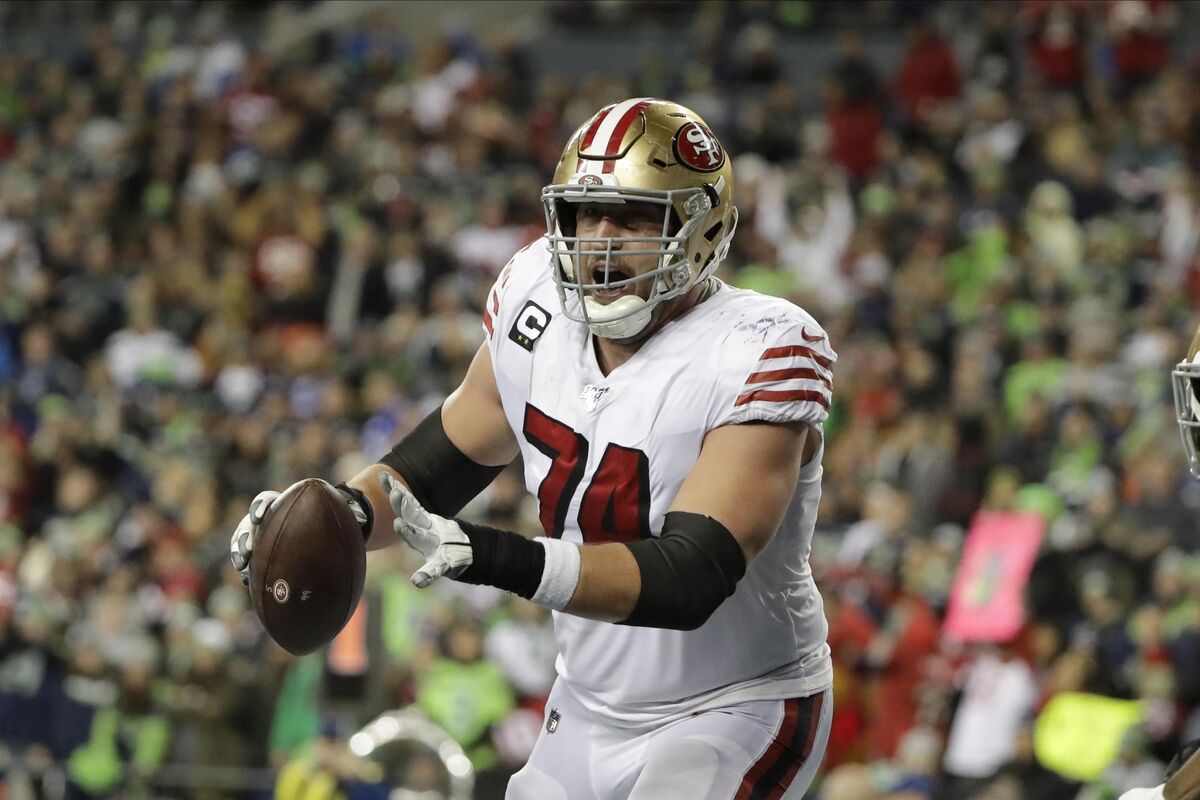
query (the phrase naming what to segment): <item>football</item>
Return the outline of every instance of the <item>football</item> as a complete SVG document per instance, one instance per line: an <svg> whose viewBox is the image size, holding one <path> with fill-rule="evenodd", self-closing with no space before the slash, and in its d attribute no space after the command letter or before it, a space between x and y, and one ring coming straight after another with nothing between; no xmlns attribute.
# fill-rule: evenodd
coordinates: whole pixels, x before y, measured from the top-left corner
<svg viewBox="0 0 1200 800"><path fill-rule="evenodd" d="M363 592L366 568L366 546L357 520L336 489L324 481L309 478L292 486L273 502L258 530L250 561L250 590L255 611L267 632L279 645L297 656L312 652L332 640L351 617Z"/></svg>

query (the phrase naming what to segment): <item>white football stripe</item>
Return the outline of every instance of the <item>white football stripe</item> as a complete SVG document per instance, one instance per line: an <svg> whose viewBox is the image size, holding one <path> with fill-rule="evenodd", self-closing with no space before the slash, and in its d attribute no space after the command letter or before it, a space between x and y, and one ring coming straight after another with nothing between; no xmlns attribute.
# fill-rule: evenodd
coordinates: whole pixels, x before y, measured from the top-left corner
<svg viewBox="0 0 1200 800"><path fill-rule="evenodd" d="M635 105L651 98L633 98L617 104L607 114L603 119L593 138L589 149L594 153L598 151L603 152L607 149L609 142L619 122L626 112ZM583 164L580 174L601 174L605 160L580 159Z"/></svg>
<svg viewBox="0 0 1200 800"><path fill-rule="evenodd" d="M804 356L795 356L786 358L777 358L760 360L755 368L754 373L769 372L787 369L794 369L803 368L812 369L831 382L833 377L831 370L824 368L818 363Z"/></svg>
<svg viewBox="0 0 1200 800"><path fill-rule="evenodd" d="M830 399L830 390L818 381L803 379L788 379L786 380L747 384L742 387L739 394L743 394L763 389L774 391L792 391L807 390L816 391L823 395L826 399Z"/></svg>

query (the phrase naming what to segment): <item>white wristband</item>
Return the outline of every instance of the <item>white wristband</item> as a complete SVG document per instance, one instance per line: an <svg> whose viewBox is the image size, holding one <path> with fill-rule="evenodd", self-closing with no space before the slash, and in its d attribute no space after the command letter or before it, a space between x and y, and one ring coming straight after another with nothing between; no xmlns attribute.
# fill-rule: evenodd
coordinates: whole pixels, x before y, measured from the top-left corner
<svg viewBox="0 0 1200 800"><path fill-rule="evenodd" d="M564 610L573 596L578 584L581 567L581 555L579 546L569 542L537 536L533 541L541 543L545 551L545 561L542 578L536 591L531 599L536 604L559 611Z"/></svg>

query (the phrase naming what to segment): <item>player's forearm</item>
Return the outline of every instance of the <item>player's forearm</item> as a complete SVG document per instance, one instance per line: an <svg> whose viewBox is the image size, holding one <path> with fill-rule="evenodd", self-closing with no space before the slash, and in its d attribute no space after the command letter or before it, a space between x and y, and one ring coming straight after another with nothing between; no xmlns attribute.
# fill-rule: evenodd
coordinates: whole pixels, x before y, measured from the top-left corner
<svg viewBox="0 0 1200 800"><path fill-rule="evenodd" d="M459 399L457 406L444 409L455 421L452 426L473 445L466 453L452 441L443 424L443 408L434 410L375 464L364 469L347 484L364 494L374 510L374 523L366 544L369 550L381 549L397 542L393 527L395 516L379 480L380 473L386 471L416 496L424 508L440 515L451 517L488 486L504 467L479 464L473 457L476 449L507 464L513 457L504 449L505 439L484 427L466 425L462 420L471 409L463 409L464 401Z"/></svg>
<svg viewBox="0 0 1200 800"><path fill-rule="evenodd" d="M367 550L378 550L392 545L400 541L393 529L394 514L389 503L387 494L381 489L379 481L379 473L386 470L397 480L403 483L403 478L383 464L376 463L367 467L346 483L351 487L363 493L374 511L372 528L366 542Z"/></svg>
<svg viewBox="0 0 1200 800"><path fill-rule="evenodd" d="M661 535L627 544L578 545L556 539L528 540L516 534L460 520L445 523L456 527L443 534L448 539L463 535L472 552L469 566L456 577L463 582L499 587L553 609L588 618L643 627L692 631L701 626L735 589L747 566L738 541L716 519L688 512L672 512L667 515Z"/></svg>
<svg viewBox="0 0 1200 800"><path fill-rule="evenodd" d="M582 547L578 584L565 611L574 615L603 621L618 622L628 618L636 605L641 589L641 578L637 562L629 549L621 544L598 544Z"/></svg>
<svg viewBox="0 0 1200 800"><path fill-rule="evenodd" d="M614 543L582 546L568 542L543 538L529 540L513 532L494 529L457 519L456 524L469 537L473 553L473 563L456 579L466 583L494 586L511 592L551 609L586 618L609 622L624 622L633 613L641 593L641 580L638 562L627 545Z"/></svg>
<svg viewBox="0 0 1200 800"><path fill-rule="evenodd" d="M1200 797L1200 749L1190 757L1166 783L1163 788L1163 793L1165 800L1194 800Z"/></svg>

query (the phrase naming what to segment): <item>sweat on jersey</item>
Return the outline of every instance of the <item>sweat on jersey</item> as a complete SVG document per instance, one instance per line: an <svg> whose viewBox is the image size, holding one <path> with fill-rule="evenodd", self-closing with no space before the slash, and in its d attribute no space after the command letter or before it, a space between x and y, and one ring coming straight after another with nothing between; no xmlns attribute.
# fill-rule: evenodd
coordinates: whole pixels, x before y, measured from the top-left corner
<svg viewBox="0 0 1200 800"><path fill-rule="evenodd" d="M503 409L520 445L527 489L537 498L545 535L578 543L629 541L658 534L674 497L696 461L706 432L725 425L756 421L803 422L819 429L829 413L834 352L824 331L809 314L787 301L718 283L718 291L652 335L630 359L605 376L599 368L588 327L563 316L544 238L521 250L502 271L488 297L483 322ZM590 712L623 726L651 724L739 701L807 696L831 686L832 670L823 606L808 561L821 488L820 451L802 470L792 500L775 537L751 564L733 594L694 632L617 625L554 612L558 675Z"/></svg>

